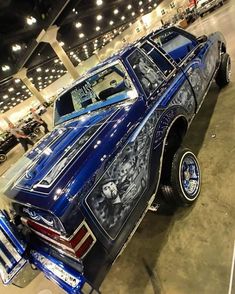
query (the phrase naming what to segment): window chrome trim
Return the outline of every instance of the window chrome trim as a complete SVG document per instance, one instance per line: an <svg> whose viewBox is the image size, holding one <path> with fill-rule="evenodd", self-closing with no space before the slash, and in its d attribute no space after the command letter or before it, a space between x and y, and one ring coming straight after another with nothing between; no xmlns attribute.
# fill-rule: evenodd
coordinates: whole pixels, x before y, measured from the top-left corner
<svg viewBox="0 0 235 294"><path fill-rule="evenodd" d="M138 45L140 46L138 46L149 58L150 59L152 59L150 55L150 58L148 55L143 48L141 48L144 44L148 44L152 47L159 52L159 54L163 56L163 57L173 68L169 74L168 75L164 75L166 74L159 68L159 69L167 80L176 72L177 68L174 63L169 60L168 56L165 56L161 50L159 50L155 44L155 41L154 44L149 41L150 40L146 40L142 43ZM154 61L154 59L152 62L157 65ZM151 51L152 53L152 50Z"/></svg>

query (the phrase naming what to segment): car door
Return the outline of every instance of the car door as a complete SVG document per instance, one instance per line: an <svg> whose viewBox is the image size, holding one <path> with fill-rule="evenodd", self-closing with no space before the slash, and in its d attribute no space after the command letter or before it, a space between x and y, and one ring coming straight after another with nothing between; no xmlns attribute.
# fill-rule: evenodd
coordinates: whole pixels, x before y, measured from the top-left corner
<svg viewBox="0 0 235 294"><path fill-rule="evenodd" d="M195 95L196 101L196 105L197 111L201 104L209 86L214 74L216 68L218 57L218 50L217 45L210 40L206 38L198 39L192 35L180 29L176 28L170 28L152 36L152 40L163 48L163 49L178 65L185 74L187 78L192 86Z"/></svg>

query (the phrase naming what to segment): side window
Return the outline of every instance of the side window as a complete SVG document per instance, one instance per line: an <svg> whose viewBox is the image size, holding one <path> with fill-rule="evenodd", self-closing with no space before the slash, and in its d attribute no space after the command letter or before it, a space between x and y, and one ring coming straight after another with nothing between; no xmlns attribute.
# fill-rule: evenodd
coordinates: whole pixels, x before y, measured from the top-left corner
<svg viewBox="0 0 235 294"><path fill-rule="evenodd" d="M161 85L164 80L163 74L161 72L157 66L149 60L149 58L144 54L137 50L135 52L131 54L128 58L128 60L133 69L143 88L147 96L149 96L156 89Z"/></svg>
<svg viewBox="0 0 235 294"><path fill-rule="evenodd" d="M157 44L162 47L165 52L166 52L178 63L182 60L196 47L198 43L195 39L191 39L177 31L173 30L167 30L160 33L158 34L153 37L153 41Z"/></svg>
<svg viewBox="0 0 235 294"><path fill-rule="evenodd" d="M164 74L166 76L167 76L173 71L174 67L159 51L150 44L146 42L141 47L155 64L159 67Z"/></svg>

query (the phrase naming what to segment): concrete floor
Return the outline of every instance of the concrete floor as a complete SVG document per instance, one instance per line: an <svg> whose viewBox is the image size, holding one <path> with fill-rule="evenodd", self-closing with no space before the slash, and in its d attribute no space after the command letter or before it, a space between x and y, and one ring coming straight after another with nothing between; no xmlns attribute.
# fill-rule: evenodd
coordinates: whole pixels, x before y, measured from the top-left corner
<svg viewBox="0 0 235 294"><path fill-rule="evenodd" d="M201 196L194 207L187 209L180 209L173 215L157 215L153 213L148 213L121 257L119 258L106 278L101 288L103 294L199 294L223 294L228 292L235 234L235 201L233 197L235 189L235 175L234 171L235 163L235 74L232 74L232 83L220 92L215 84L211 89L199 113L195 119L188 133L185 144L191 148L198 156L203 173ZM232 64L235 69L235 0L230 0L221 8L193 24L188 30L196 34L210 33L219 30L225 35L228 45L228 50L232 58ZM54 285L39 275L26 289L18 289L11 286L6 288L0 285L0 293L12 294L23 293L58 294L63 292ZM13 162L16 157L21 155L14 152L8 163ZM232 292L235 293L235 284ZM4 164L0 169L4 169Z"/></svg>

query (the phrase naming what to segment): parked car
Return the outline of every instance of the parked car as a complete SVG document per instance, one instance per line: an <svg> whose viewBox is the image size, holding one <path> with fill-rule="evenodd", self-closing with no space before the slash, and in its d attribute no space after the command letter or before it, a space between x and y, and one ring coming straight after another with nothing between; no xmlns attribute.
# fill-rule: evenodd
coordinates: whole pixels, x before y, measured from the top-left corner
<svg viewBox="0 0 235 294"><path fill-rule="evenodd" d="M1 277L4 284L16 283L17 273L24 273L25 265L31 264L44 273L47 278L56 283L68 293L98 293L100 284L113 263L125 247L148 210L158 210L160 195L173 205L192 205L198 198L201 186L201 172L197 157L188 149L180 146L193 118L200 108L214 78L220 87L226 86L230 81L231 63L222 34L216 33L198 38L178 28L173 27L154 32L95 67L60 94L55 103L54 123L56 127L20 160L0 179L1 195L10 202L10 213L2 211L0 218Z"/></svg>
<svg viewBox="0 0 235 294"><path fill-rule="evenodd" d="M207 1L202 0L198 2L197 7L198 14L202 17L207 13L212 11L218 7L223 6L224 2L224 0L205 0Z"/></svg>
<svg viewBox="0 0 235 294"><path fill-rule="evenodd" d="M17 139L12 135L9 133L7 132L2 135L0 139L0 163L2 163L7 160L7 153L15 147L18 143Z"/></svg>
<svg viewBox="0 0 235 294"><path fill-rule="evenodd" d="M23 125L22 123L21 128L26 135L37 135L40 131L40 123L31 118L30 118L23 122Z"/></svg>

